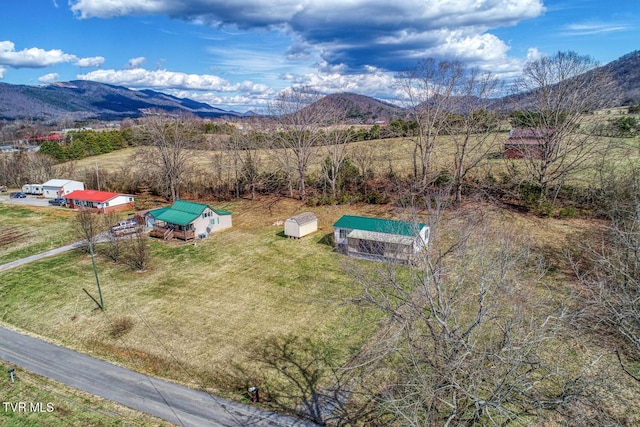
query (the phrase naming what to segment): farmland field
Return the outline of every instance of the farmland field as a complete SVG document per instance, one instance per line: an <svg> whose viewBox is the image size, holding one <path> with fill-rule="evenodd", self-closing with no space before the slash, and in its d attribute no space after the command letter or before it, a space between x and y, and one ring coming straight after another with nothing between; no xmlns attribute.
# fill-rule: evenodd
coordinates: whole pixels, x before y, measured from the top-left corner
<svg viewBox="0 0 640 427"><path fill-rule="evenodd" d="M310 207L295 199L264 195L256 200L240 200L223 202L199 200L233 213L233 227L196 243L166 243L150 240L151 256L147 271L137 272L102 257L98 246L97 266L107 311L99 312L83 290L96 294L96 286L90 259L81 249L0 273L0 322L34 333L86 353L237 400L246 399L246 386L259 379L259 355L268 343L278 339L309 340L330 350L339 366L345 362L374 336L383 320L380 312L357 307L353 300L361 296L348 271L353 264L366 269L370 262L350 260L333 251L330 237L333 223L343 214L405 218L415 213L394 206L357 204ZM479 215L496 233L511 232L527 240L544 270L542 279L522 283L522 295L506 304L542 307L569 305L582 290L576 281L567 256L573 248L592 239L597 243L606 222L587 218L544 218L499 202L475 200L470 196L462 205L446 211L439 225L444 234L462 228L467 215ZM0 263L36 253L74 240L71 211L0 204ZM614 354L600 343L568 337L556 345L566 370L579 373L586 361L596 360L610 380L616 380L625 393L633 393L634 385L618 371ZM406 171L412 169L410 142L400 139L353 143L349 149L375 152L373 167L377 171ZM283 237L282 220L303 211L313 211L319 219L320 231L298 241ZM134 151L133 148L97 157L100 167L116 173ZM500 175L507 168L500 158L484 161L475 173ZM606 408L613 413L624 413L629 424L640 421L640 407L619 408L613 400ZM594 172L585 168L571 179L588 185ZM614 148L633 160L636 149L634 142ZM95 168L96 157L77 162L76 168ZM203 168L210 162L211 152L196 152ZM444 147L439 160L446 161L451 155L450 146ZM417 219L428 223L431 218L421 210ZM263 162L268 163L271 153L263 151ZM309 173L317 173L318 158Z"/></svg>

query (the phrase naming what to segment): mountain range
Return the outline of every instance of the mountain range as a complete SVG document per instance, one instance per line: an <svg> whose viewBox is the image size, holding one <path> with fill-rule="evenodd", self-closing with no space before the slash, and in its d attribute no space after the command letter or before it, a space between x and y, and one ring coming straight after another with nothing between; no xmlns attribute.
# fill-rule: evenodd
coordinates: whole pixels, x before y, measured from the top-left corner
<svg viewBox="0 0 640 427"><path fill-rule="evenodd" d="M236 117L253 114L228 111L186 98L180 98L152 90L132 90L124 87L83 80L78 80L41 86L16 85L0 83L0 120L31 119L50 121L69 119L76 121L89 119L108 120L119 120L129 117L133 118L141 116L146 111L157 109L172 112L190 113L202 117ZM372 123L378 120L389 120L406 116L406 110L398 106L369 97L353 93L339 93L325 96L321 102L341 107L347 114L348 120L353 123ZM617 105L640 105L640 50L630 53L603 66L611 75L622 91L622 96L616 100ZM502 108L515 98L511 96L501 101Z"/></svg>
<svg viewBox="0 0 640 427"><path fill-rule="evenodd" d="M186 98L180 98L152 90L132 90L124 87L83 80L55 83L43 86L31 86L0 83L0 120L11 120L23 118L55 121L63 119L80 120L90 119L107 120L118 120L128 117L139 117L146 111L158 109L170 112L179 112L190 113L203 117L240 116L238 112L228 111Z"/></svg>

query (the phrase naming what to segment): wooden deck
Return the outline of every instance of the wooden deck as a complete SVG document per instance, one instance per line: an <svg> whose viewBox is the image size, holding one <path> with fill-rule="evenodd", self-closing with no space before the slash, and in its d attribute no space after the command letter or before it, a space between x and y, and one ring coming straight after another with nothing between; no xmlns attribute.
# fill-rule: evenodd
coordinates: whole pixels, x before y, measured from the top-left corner
<svg viewBox="0 0 640 427"><path fill-rule="evenodd" d="M149 235L151 237L160 238L164 240L169 240L174 238L186 241L195 239L195 232L192 230L184 230L184 231L173 229L168 227L154 226L152 230L150 230Z"/></svg>

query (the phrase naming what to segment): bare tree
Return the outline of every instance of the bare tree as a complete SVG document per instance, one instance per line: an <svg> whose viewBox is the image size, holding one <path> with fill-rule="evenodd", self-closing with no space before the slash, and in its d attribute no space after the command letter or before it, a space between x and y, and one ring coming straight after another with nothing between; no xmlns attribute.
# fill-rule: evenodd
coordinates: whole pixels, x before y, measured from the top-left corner
<svg viewBox="0 0 640 427"><path fill-rule="evenodd" d="M269 113L274 119L273 135L275 147L280 149L279 156L283 156L289 166L289 156L292 156L298 183L298 191L302 200L306 200L307 194L305 181L306 173L312 157L315 153L316 147L320 143L322 136L320 128L327 123L326 110L316 104L321 98L320 94L308 87L290 89L281 93L277 99L269 106Z"/></svg>
<svg viewBox="0 0 640 427"><path fill-rule="evenodd" d="M122 247L121 240L117 234L111 231L105 232L106 239L106 243L104 251L104 254L115 263L119 262L122 252ZM117 220L117 215L113 212L109 212L102 215L102 227L106 230L110 230L110 228L116 224Z"/></svg>
<svg viewBox="0 0 640 427"><path fill-rule="evenodd" d="M432 165L432 156L434 152L434 148L446 125L450 112L454 111L455 95L464 73L464 67L462 63L457 61L445 61L439 62L431 58L420 61L414 69L400 73L396 80L407 101L407 107L417 124L417 135L410 137L414 144L413 163L413 170L418 190L424 190L433 176Z"/></svg>
<svg viewBox="0 0 640 427"><path fill-rule="evenodd" d="M194 148L202 138L202 133L197 131L194 118L190 116L170 116L159 113L144 118L139 137L143 145L140 152L140 160L154 170L158 174L166 192L171 201L179 200L180 192L190 169L188 149Z"/></svg>
<svg viewBox="0 0 640 427"><path fill-rule="evenodd" d="M458 204L461 200L463 184L466 177L495 148L498 136L499 117L487 108L487 101L495 94L499 84L498 79L490 73L481 72L475 68L466 72L460 83L456 98L457 105L455 113L451 113L449 120L445 123L447 132L455 144L453 177L455 192L455 200Z"/></svg>
<svg viewBox="0 0 640 427"><path fill-rule="evenodd" d="M334 200L337 196L338 184L340 173L347 157L347 145L354 140L354 135L350 128L344 126L346 116L346 112L342 109L336 108L331 108L327 113L328 117L327 128L324 132L323 145L323 150L326 156L325 160L322 164L322 173L324 178L329 184L331 188L331 193Z"/></svg>
<svg viewBox="0 0 640 427"><path fill-rule="evenodd" d="M615 94L615 88L609 75L596 61L587 56L581 56L574 52L559 52L554 55L531 61L524 68L522 76L514 86L521 99L521 107L518 125L536 130L542 138L542 144L539 155L526 156L523 160L529 179L539 185L543 197L548 197L550 187L561 185L569 175L586 167L591 157L597 150L607 148L596 137L599 133L594 128L595 124L587 114L605 105Z"/></svg>
<svg viewBox="0 0 640 427"><path fill-rule="evenodd" d="M367 146L359 144L354 148L349 151L349 158L352 159L354 163L358 168L362 177L366 177L373 174L373 167L377 160L379 160L376 151L371 149Z"/></svg>
<svg viewBox="0 0 640 427"><path fill-rule="evenodd" d="M640 370L631 368L635 363L628 363L627 359L637 363L640 359L640 183L637 170L629 176L619 179L614 178L611 183L612 189L606 200L610 221L599 242L590 243L585 239L580 248L580 256L571 258L574 271L584 288L575 317L582 329L598 335L598 341L615 352L623 370L636 381L640 383Z"/></svg>
<svg viewBox="0 0 640 427"><path fill-rule="evenodd" d="M95 244L99 235L106 230L104 223L100 219L99 215L89 209L80 208L77 211L74 223L74 227L79 236L86 242L87 246Z"/></svg>
<svg viewBox="0 0 640 427"><path fill-rule="evenodd" d="M246 120L241 123L237 123L233 129L228 142L228 148L231 152L235 178L235 197L238 199L246 186L251 195L251 200L255 199L261 164L261 159L259 153L256 149L259 145L259 138L262 133L262 128L259 121L255 121Z"/></svg>
<svg viewBox="0 0 640 427"><path fill-rule="evenodd" d="M568 406L583 396L587 377L585 372L574 372L564 368L562 357L548 357L558 351L558 333L563 313L540 313L541 308L528 306L518 293L522 280L535 281L542 274L536 267L537 263L526 244L518 240L517 233L497 233L476 218L464 218L445 232L441 227L439 237L432 232L432 246L412 269L385 262L374 268L352 267L352 274L361 288L361 297L355 302L386 313L386 323L353 363L368 379L362 381L375 393L382 425L505 425L515 421L524 421Z"/></svg>
<svg viewBox="0 0 640 427"><path fill-rule="evenodd" d="M135 232L126 238L124 252L122 258L125 263L132 268L141 271L145 271L150 257L147 234L145 233L143 224L137 223Z"/></svg>

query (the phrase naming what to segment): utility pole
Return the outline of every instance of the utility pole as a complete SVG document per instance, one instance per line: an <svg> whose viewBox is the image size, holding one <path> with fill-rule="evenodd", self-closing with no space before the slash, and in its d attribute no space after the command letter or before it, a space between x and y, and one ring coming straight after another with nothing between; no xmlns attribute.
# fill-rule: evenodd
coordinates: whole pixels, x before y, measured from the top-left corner
<svg viewBox="0 0 640 427"><path fill-rule="evenodd" d="M96 176L97 186L97 190L100 191L100 187L99 172L98 163L96 160Z"/></svg>

